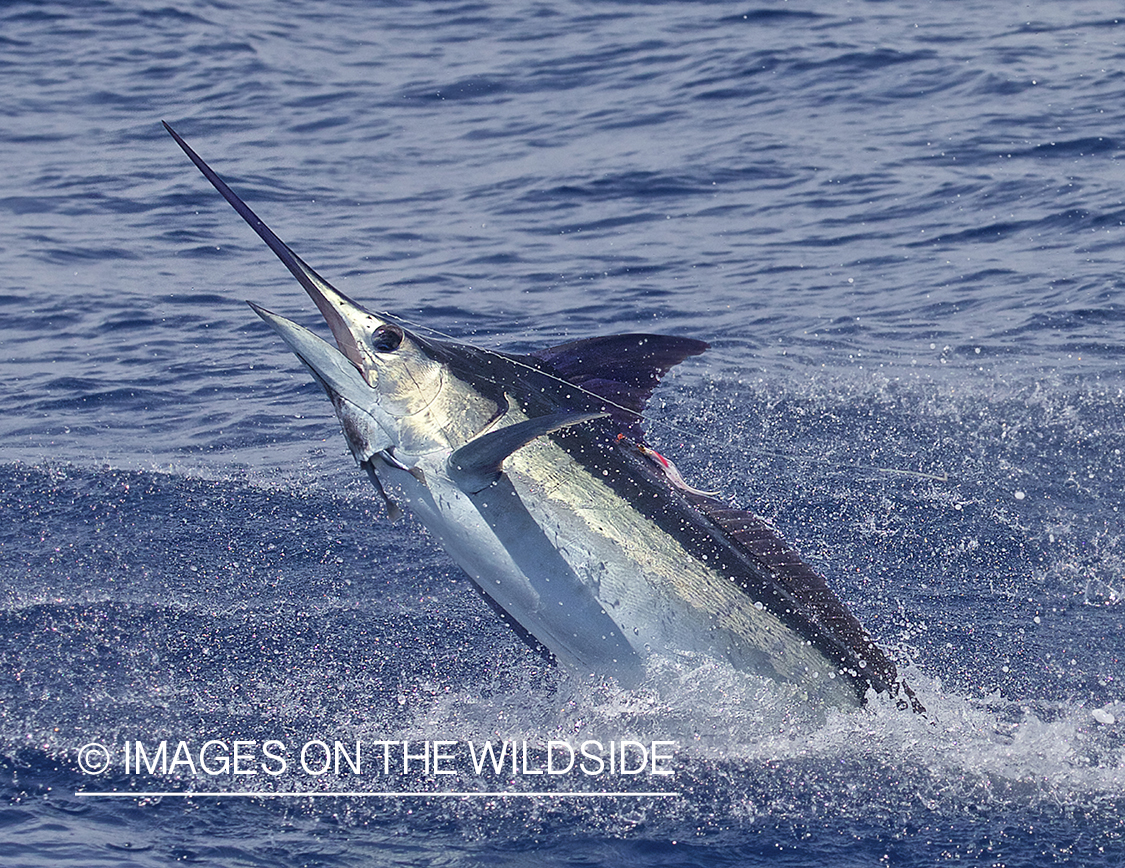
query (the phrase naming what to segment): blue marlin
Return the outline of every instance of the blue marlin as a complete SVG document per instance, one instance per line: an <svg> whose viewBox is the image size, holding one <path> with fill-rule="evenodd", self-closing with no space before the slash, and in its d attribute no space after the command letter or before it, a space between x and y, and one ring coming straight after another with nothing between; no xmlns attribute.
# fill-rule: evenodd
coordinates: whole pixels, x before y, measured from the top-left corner
<svg viewBox="0 0 1125 868"><path fill-rule="evenodd" d="M783 682L811 700L838 706L861 705L869 689L891 694L902 707L922 708L891 662L819 575L758 515L733 508L688 485L670 462L645 443L641 412L663 373L709 346L692 338L637 334L586 338L524 355L492 351L445 339L425 337L391 314L369 310L333 287L294 253L166 123L177 144L298 280L328 322L335 347L295 323L250 302L255 312L278 333L326 391L334 407L350 451L395 518L405 503L520 635L572 671L613 676L626 686L642 683L652 655L693 660L708 658Z"/></svg>

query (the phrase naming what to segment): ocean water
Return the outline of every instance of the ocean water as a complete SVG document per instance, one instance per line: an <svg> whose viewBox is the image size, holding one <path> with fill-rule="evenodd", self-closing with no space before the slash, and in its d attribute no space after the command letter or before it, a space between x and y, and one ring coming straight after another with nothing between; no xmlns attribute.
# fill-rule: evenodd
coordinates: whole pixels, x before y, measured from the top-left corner
<svg viewBox="0 0 1125 868"><path fill-rule="evenodd" d="M15 866L897 865L1116 866L1125 863L1125 423L1125 256L1125 31L1110 3L708 2L117 3L0 4L0 276L0 864ZM327 333L301 290L160 129L167 119L306 260L353 298L476 345L524 351L587 335L643 330L706 339L713 349L670 373L648 410L650 439L697 485L773 519L900 663L930 711L907 716L877 698L852 714L807 708L784 691L704 660L666 661L635 691L559 674L518 641L413 520L392 524L352 463L323 392L243 301L248 298ZM641 772L543 775L549 744L626 741L672 754ZM466 752L504 741L529 746L528 763L477 772ZM386 772L378 743L408 743L414 765ZM274 797L143 795L187 791L273 793ZM454 755L435 775L433 745ZM346 764L365 745L361 771Z"/></svg>

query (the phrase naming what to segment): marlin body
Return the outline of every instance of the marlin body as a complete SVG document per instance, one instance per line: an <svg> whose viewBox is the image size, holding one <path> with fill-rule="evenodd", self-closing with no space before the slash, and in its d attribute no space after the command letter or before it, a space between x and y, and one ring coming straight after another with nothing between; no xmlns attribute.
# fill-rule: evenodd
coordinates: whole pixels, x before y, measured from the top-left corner
<svg viewBox="0 0 1125 868"><path fill-rule="evenodd" d="M640 683L651 655L711 657L794 686L809 698L841 706L858 705L871 687L921 709L891 663L825 583L761 518L729 507L684 483L672 464L645 445L640 413L663 373L708 346L688 338L632 334L585 339L526 355L506 354L415 334L390 314L369 311L331 286L288 248L169 126L179 146L298 279L326 319L337 344L332 346L301 326L251 303L252 308L283 338L329 395L354 458L383 498L393 519L400 510L388 491L404 502L519 633L574 671L612 675L625 685Z"/></svg>

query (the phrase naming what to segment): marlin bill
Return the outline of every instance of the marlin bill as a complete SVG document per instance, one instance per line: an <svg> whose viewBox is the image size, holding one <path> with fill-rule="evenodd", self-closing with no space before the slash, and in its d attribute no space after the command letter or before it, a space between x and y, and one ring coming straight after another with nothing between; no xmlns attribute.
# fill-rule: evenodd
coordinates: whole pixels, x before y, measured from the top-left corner
<svg viewBox="0 0 1125 868"><path fill-rule="evenodd" d="M183 151L295 276L327 321L335 347L295 323L251 303L252 307L283 339L328 393L349 448L395 519L404 504L429 530L518 634L573 671L614 676L624 686L640 683L651 655L710 657L793 686L811 700L844 707L860 705L869 689L893 695L901 706L923 710L892 664L819 575L757 515L730 507L685 483L673 464L645 444L641 413L663 373L708 345L690 338L635 334L587 338L525 355L508 354L419 335L391 314L370 311L334 288L287 247L172 129L164 125Z"/></svg>

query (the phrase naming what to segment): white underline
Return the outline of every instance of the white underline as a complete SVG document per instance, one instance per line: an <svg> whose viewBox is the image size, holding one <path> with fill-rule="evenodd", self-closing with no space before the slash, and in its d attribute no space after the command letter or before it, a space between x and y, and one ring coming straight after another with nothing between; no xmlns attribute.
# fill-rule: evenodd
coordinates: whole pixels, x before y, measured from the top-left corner
<svg viewBox="0 0 1125 868"><path fill-rule="evenodd" d="M178 797L183 798L207 797L241 798L312 798L345 797L414 798L438 797L481 798L549 797L553 798L572 797L586 798L595 797L613 797L656 798L681 797L681 792L658 791L654 792L619 792L585 791L564 792L542 791L523 792L519 791L495 791L491 792L473 791L412 791L390 792L360 791L328 792L257 792L235 791L177 791L155 792L111 791L78 791L73 794L78 797L131 798Z"/></svg>

